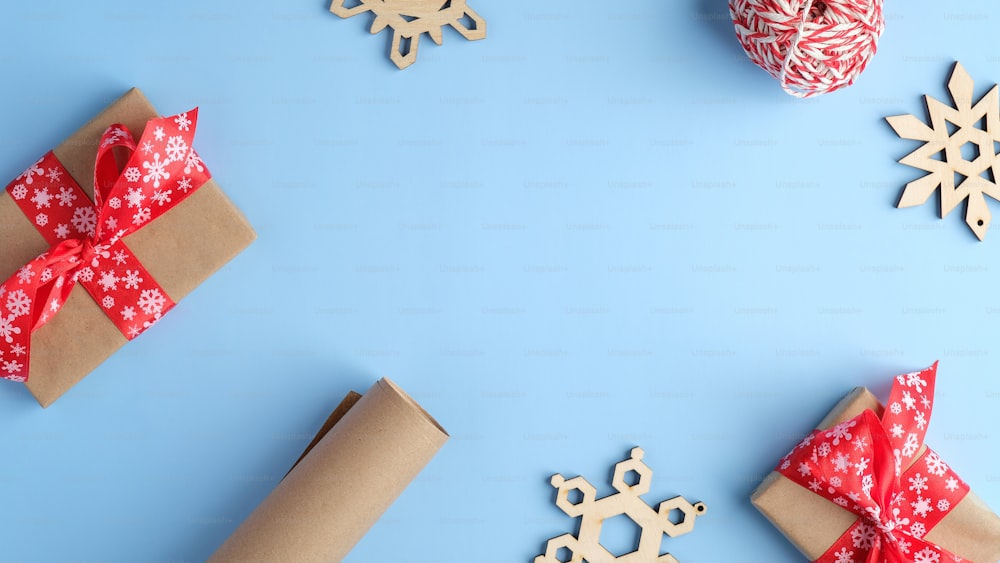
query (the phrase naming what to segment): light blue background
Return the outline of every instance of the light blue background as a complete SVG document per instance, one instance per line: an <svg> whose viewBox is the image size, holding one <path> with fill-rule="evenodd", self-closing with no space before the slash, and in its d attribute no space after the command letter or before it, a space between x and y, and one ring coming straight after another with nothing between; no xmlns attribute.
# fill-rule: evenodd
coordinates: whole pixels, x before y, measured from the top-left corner
<svg viewBox="0 0 1000 563"><path fill-rule="evenodd" d="M353 562L525 562L542 552L545 540L575 527L554 505L550 474L583 475L607 494L611 467L639 444L654 472L650 504L680 493L710 506L693 533L664 543L683 562L795 562L802 558L747 502L760 477L846 392L859 384L887 394L887 377L941 360L938 400L928 439L990 505L1000 509L997 424L1000 224L978 243L958 211L939 221L935 205L895 210L901 187L921 173L894 162L917 145L897 138L881 118L905 112L923 117L922 93L948 100L944 86L955 59L964 62L980 95L1000 79L994 0L891 2L879 54L855 87L811 101L794 100L748 61L734 38L724 0L634 0L618 3L469 1L488 22L488 39L470 43L449 29L440 48L424 37L416 65L400 72L387 60L388 35L368 36L369 15L341 21L320 1L181 2L25 2L6 6L0 24L0 177L11 178L131 86L140 86L164 114L202 107L197 146L219 182L258 230L260 240L181 303L163 322L118 353L46 411L18 384L0 386L0 561L195 561L205 559L270 491L344 392L391 376L449 429L453 438L350 555Z"/></svg>

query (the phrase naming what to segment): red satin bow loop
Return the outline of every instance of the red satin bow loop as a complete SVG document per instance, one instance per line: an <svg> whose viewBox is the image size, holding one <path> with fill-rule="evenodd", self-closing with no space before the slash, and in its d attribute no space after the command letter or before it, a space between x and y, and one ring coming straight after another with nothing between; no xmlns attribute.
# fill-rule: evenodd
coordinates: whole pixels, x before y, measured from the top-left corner
<svg viewBox="0 0 1000 563"><path fill-rule="evenodd" d="M896 376L889 401L881 419L870 409L851 419L826 430L815 430L779 463L777 470L786 477L857 515L859 519L816 561L824 563L888 562L893 563L963 561L959 557L925 540L924 536L965 496L970 489L932 450L922 447L932 409L937 366L937 362L923 371Z"/></svg>
<svg viewBox="0 0 1000 563"><path fill-rule="evenodd" d="M174 116L149 120L137 144L123 124L111 125L102 136L95 160L93 203L51 151L8 184L6 191L51 247L0 285L0 377L17 381L28 379L31 335L61 310L77 282L87 291L128 340L137 337L175 304L122 240L142 228L184 200L212 177L192 147L197 120L197 109ZM124 166L119 167L115 156L123 157Z"/></svg>

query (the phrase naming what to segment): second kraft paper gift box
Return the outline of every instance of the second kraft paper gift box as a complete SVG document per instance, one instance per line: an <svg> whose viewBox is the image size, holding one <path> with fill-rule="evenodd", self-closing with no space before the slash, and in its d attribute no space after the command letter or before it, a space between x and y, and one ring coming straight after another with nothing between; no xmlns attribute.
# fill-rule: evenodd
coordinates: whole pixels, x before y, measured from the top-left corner
<svg viewBox="0 0 1000 563"><path fill-rule="evenodd" d="M752 494L752 503L811 561L826 563L849 563L871 561L965 561L973 563L996 563L1000 558L1000 520L947 463L923 443L931 412L938 363L924 370L897 376L885 407L867 388L856 388L837 404L812 432L784 458Z"/></svg>
<svg viewBox="0 0 1000 563"><path fill-rule="evenodd" d="M191 144L197 123L197 109L163 119L138 89L130 90L12 181L0 195L0 342L0 376L23 382L41 405L46 408L119 349L149 326L254 240L256 235L247 220L217 185ZM102 186L95 195L95 181Z"/></svg>

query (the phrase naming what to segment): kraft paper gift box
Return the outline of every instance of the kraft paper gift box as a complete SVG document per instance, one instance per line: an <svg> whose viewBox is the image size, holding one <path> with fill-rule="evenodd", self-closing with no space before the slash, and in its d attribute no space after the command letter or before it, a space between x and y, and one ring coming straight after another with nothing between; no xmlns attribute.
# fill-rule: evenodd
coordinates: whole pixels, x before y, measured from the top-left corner
<svg viewBox="0 0 1000 563"><path fill-rule="evenodd" d="M852 545L840 558L830 558L828 551L859 519L858 515L815 493L810 489L791 480L776 469L767 476L752 494L751 501L810 561L858 561L847 556L849 552L856 551ZM981 499L970 490L940 521L926 532L922 539L937 545L966 560L976 563L994 563L1000 560L1000 520ZM886 409L867 388L857 387L836 405L818 425L818 430L831 430L870 409L880 419ZM904 503L919 502L920 486L906 480L905 472L901 487ZM928 448L922 443L912 459L902 467L903 472L912 467L923 470L923 477L929 476L923 465L916 467L916 463L925 464L922 457ZM929 372L936 373L936 364L920 373L920 377ZM932 511L942 508L932 503L922 508ZM914 560L916 549L906 556L906 560ZM901 410L906 413L906 405Z"/></svg>
<svg viewBox="0 0 1000 563"><path fill-rule="evenodd" d="M170 299L177 303L254 240L255 233L244 217L211 178L173 207L122 240ZM60 310L49 321L32 333L26 385L41 405L46 408L127 342L126 337L86 289L77 283ZM138 142L149 120L160 116L139 90L133 88L51 151L92 202L94 197L95 158L104 133L109 126L116 123L124 125ZM0 281L9 279L24 266L52 248L7 190L0 197ZM45 211L58 209L58 201L52 200ZM44 177L38 174L36 186Z"/></svg>

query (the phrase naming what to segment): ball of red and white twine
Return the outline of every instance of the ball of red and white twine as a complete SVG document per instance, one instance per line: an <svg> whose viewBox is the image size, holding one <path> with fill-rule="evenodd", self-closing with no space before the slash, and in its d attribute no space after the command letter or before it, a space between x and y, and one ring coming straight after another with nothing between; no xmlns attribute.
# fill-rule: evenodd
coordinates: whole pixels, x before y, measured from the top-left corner
<svg viewBox="0 0 1000 563"><path fill-rule="evenodd" d="M884 28L882 0L729 0L729 9L735 25L737 37L752 61L778 79L786 92L797 97L808 97L836 90L852 84L876 52L878 40Z"/></svg>

